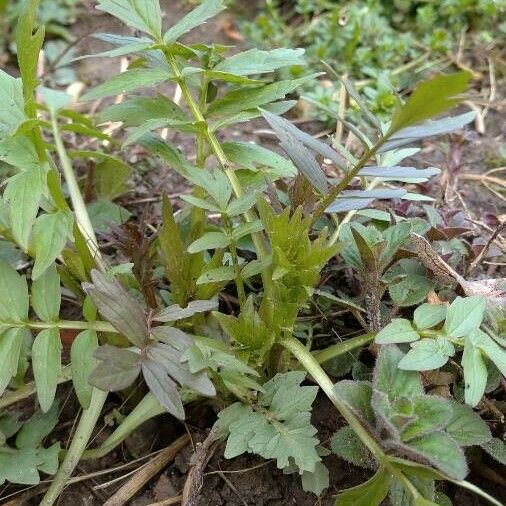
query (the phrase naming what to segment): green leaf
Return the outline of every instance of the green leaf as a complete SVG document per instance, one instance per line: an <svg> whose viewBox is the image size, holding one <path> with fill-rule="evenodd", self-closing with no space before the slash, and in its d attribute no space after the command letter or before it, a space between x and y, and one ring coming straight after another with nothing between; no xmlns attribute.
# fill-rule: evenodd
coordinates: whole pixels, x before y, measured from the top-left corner
<svg viewBox="0 0 506 506"><path fill-rule="evenodd" d="M39 166L39 159L33 142L26 136L7 137L0 142L0 161L6 162L8 164L26 171L34 169L35 167Z"/></svg>
<svg viewBox="0 0 506 506"><path fill-rule="evenodd" d="M143 360L142 365L142 370L145 381L151 392L161 405L170 413L182 421L185 416L184 409L181 398L174 382L168 375L166 369L158 362L151 360Z"/></svg>
<svg viewBox="0 0 506 506"><path fill-rule="evenodd" d="M466 91L468 87L468 83L471 76L470 72L459 72L452 74L438 76L422 83L418 85L404 105L398 108L394 115L387 135L391 135L401 129L431 118L444 112L450 109L459 103L462 99L458 97Z"/></svg>
<svg viewBox="0 0 506 506"><path fill-rule="evenodd" d="M241 76L271 72L286 66L299 65L305 65L305 61L303 57L305 50L301 48L295 49L281 48L268 51L264 51L254 48L231 56L223 60L214 67L215 70L232 73Z"/></svg>
<svg viewBox="0 0 506 506"><path fill-rule="evenodd" d="M350 488L339 494L336 498L335 506L379 506L383 501L387 495L391 484L391 476L387 468L381 467L371 479L357 486Z"/></svg>
<svg viewBox="0 0 506 506"><path fill-rule="evenodd" d="M90 217L91 222L95 231L101 233L109 232L114 226L118 226L128 221L131 215L129 211L123 207L106 199L97 199L86 206Z"/></svg>
<svg viewBox="0 0 506 506"><path fill-rule="evenodd" d="M151 69L138 68L128 70L113 77L107 81L84 94L81 100L87 101L121 94L136 90L140 88L153 86L172 78L168 71L164 69Z"/></svg>
<svg viewBox="0 0 506 506"><path fill-rule="evenodd" d="M100 361L88 378L90 384L104 391L116 391L125 389L133 383L139 374L140 370L140 355L129 350L108 345L104 345L97 348L94 353L94 357Z"/></svg>
<svg viewBox="0 0 506 506"><path fill-rule="evenodd" d="M128 126L139 126L152 119L162 118L183 121L188 120L184 111L177 105L173 101L162 95L157 95L153 97L135 97L118 104L113 105L98 113L98 123L109 121L115 122L120 121L124 122Z"/></svg>
<svg viewBox="0 0 506 506"><path fill-rule="evenodd" d="M270 150L255 144L243 142L225 142L222 145L224 151L230 161L240 166L253 169L257 166L261 168L268 167L267 172L271 175L278 177L293 177L297 174L297 170L291 161ZM248 195L245 197L254 197L254 195Z"/></svg>
<svg viewBox="0 0 506 506"><path fill-rule="evenodd" d="M33 414L28 421L25 422L16 437L16 446L18 449L29 448L35 448L42 444L45 437L50 434L58 422L58 413L59 409L57 401L52 404L51 409L45 413L42 411L38 411Z"/></svg>
<svg viewBox="0 0 506 506"><path fill-rule="evenodd" d="M94 353L98 346L98 340L96 332L91 330L85 330L78 334L71 346L71 366L73 386L79 401L83 409L88 409L91 399L92 387L89 382L89 378L96 364Z"/></svg>
<svg viewBox="0 0 506 506"><path fill-rule="evenodd" d="M17 79L11 76L4 71L0 69L0 137L6 136L14 133L17 129L27 118L24 111L24 106L23 89L21 79Z"/></svg>
<svg viewBox="0 0 506 506"><path fill-rule="evenodd" d="M218 303L217 299L213 299L209 300L200 300L192 301L184 308L182 308L177 304L166 307L153 316L153 320L163 322L172 322L191 317L195 314L201 313L213 310L218 307Z"/></svg>
<svg viewBox="0 0 506 506"><path fill-rule="evenodd" d="M26 320L28 317L29 302L27 285L25 277L18 275L16 271L4 260L0 260L0 323L13 322L20 322Z"/></svg>
<svg viewBox="0 0 506 506"><path fill-rule="evenodd" d="M300 86L318 76L320 74L313 74L296 79L280 81L260 87L234 90L230 91L220 98L211 103L207 111L207 116L214 116L237 113L249 109L253 109L267 103L280 99Z"/></svg>
<svg viewBox="0 0 506 506"><path fill-rule="evenodd" d="M453 412L452 417L444 429L460 446L467 446L484 444L492 439L492 435L486 422L481 418L479 414L474 412L469 406L463 405L455 401L450 401Z"/></svg>
<svg viewBox="0 0 506 506"><path fill-rule="evenodd" d="M329 472L326 466L323 463L319 462L315 464L315 468L313 472L305 471L302 473L301 480L303 490L307 492L312 492L318 496L329 486Z"/></svg>
<svg viewBox="0 0 506 506"><path fill-rule="evenodd" d="M122 334L130 341L139 347L143 347L149 341L149 332L146 321L146 315L144 310L140 303L131 295L126 290L120 282L96 270L92 270L91 275L92 283L83 283L83 289L89 295L100 314L107 320Z"/></svg>
<svg viewBox="0 0 506 506"><path fill-rule="evenodd" d="M465 392L464 390L465 403L472 407L476 406L484 395L487 383L488 373L486 365L480 349L476 346L468 335L465 339L464 351L462 357L461 363L464 370L464 376Z"/></svg>
<svg viewBox="0 0 506 506"><path fill-rule="evenodd" d="M310 423L310 410L317 393L317 387L299 386L305 376L304 372L293 371L285 374L278 374L264 385L265 393L260 393L259 402L267 411L256 412L251 407L240 403L233 404L221 412L215 426L221 437L228 435L225 457L232 458L248 451L266 458L276 458L278 468L282 469L288 466L291 461L302 471L314 472L316 464L322 460L315 449L319 441L314 437L317 431Z"/></svg>
<svg viewBox="0 0 506 506"><path fill-rule="evenodd" d="M415 309L414 314L414 321L416 328L420 330L429 329L437 325L441 322L446 318L447 309L445 305L441 304L437 305L433 304L425 303Z"/></svg>
<svg viewBox="0 0 506 506"><path fill-rule="evenodd" d="M473 343L478 348L491 360L500 371L502 375L506 377L506 350L498 344L486 333L478 329L472 332L469 336L469 341Z"/></svg>
<svg viewBox="0 0 506 506"><path fill-rule="evenodd" d="M453 412L452 407L446 399L433 395L422 395L411 400L412 402L412 411L410 415L414 417L412 421L407 423L403 428L401 432L401 437L402 441L409 441L414 438L424 435L437 429L443 429L451 419Z"/></svg>
<svg viewBox="0 0 506 506"><path fill-rule="evenodd" d="M191 254L210 249L214 249L225 248L230 244L230 238L226 236L223 232L206 232L203 236L199 238L194 241L188 246L187 251Z"/></svg>
<svg viewBox="0 0 506 506"><path fill-rule="evenodd" d="M49 328L41 331L36 337L33 343L32 350L32 364L37 391L37 395L42 411L47 412L53 403L61 369L61 344L59 332L58 328Z"/></svg>
<svg viewBox="0 0 506 506"><path fill-rule="evenodd" d="M418 373L399 369L399 364L404 355L396 345L386 345L381 347L376 363L374 371L373 388L388 395L391 400L400 397L412 398L411 397L423 394L423 389L420 377Z"/></svg>
<svg viewBox="0 0 506 506"><path fill-rule="evenodd" d="M5 330L0 330L0 395L2 395L12 378L17 374L19 359L23 343L28 337L31 337L29 330L25 328L13 328Z"/></svg>
<svg viewBox="0 0 506 506"><path fill-rule="evenodd" d="M383 269L392 261L398 249L404 245L408 239L411 231L412 226L409 222L405 221L389 227L382 233L384 242L385 240L385 245L379 256L379 262Z"/></svg>
<svg viewBox="0 0 506 506"><path fill-rule="evenodd" d="M388 270L382 278L382 281L387 282L390 295L394 303L403 307L418 304L422 302L433 287L432 283L428 280L426 271L415 259L401 259L398 263Z"/></svg>
<svg viewBox="0 0 506 506"><path fill-rule="evenodd" d="M494 437L489 441L481 445L484 450L492 457L498 462L503 465L506 465L506 447L505 443L500 438Z"/></svg>
<svg viewBox="0 0 506 506"><path fill-rule="evenodd" d="M372 387L369 382L358 381L342 380L334 385L334 393L347 404L355 414L365 422L369 422L373 426L375 418L371 405Z"/></svg>
<svg viewBox="0 0 506 506"><path fill-rule="evenodd" d="M35 256L35 261L32 273L32 279L37 280L54 261L63 249L69 237L71 237L73 224L73 214L69 211L60 210L54 213L44 214L38 217L35 222L33 229L32 245Z"/></svg>
<svg viewBox="0 0 506 506"><path fill-rule="evenodd" d="M332 437L330 442L332 451L335 454L339 457L359 467L374 469L376 464L373 456L358 437L351 427L346 426L339 429Z"/></svg>
<svg viewBox="0 0 506 506"><path fill-rule="evenodd" d="M422 437L410 441L409 446L417 451L421 455L427 459L433 466L452 477L456 479L464 479L468 471L466 460L463 451L453 439L442 431L435 431Z"/></svg>
<svg viewBox="0 0 506 506"><path fill-rule="evenodd" d="M420 335L413 328L409 320L398 318L394 318L389 324L379 331L375 338L375 342L378 344L403 343L413 342L420 339Z"/></svg>
<svg viewBox="0 0 506 506"><path fill-rule="evenodd" d="M221 267L215 268L207 271L200 275L196 282L197 285L202 285L202 284L219 282L231 280L235 278L235 272L233 266L223 266Z"/></svg>
<svg viewBox="0 0 506 506"><path fill-rule="evenodd" d="M122 195L128 191L128 187L127 183L132 174L132 168L118 159L110 158L99 163L93 168L94 183L97 199L112 200Z"/></svg>
<svg viewBox="0 0 506 506"><path fill-rule="evenodd" d="M399 363L399 368L406 370L423 371L432 370L441 367L447 362L449 358L455 354L455 350L453 344L443 337L439 336L435 339L429 338L413 343L411 349Z"/></svg>
<svg viewBox="0 0 506 506"><path fill-rule="evenodd" d="M458 297L452 302L448 308L447 314L444 326L446 333L451 336L456 338L463 337L478 329L483 320L486 308L486 298L482 296L472 296L470 297Z"/></svg>
<svg viewBox="0 0 506 506"><path fill-rule="evenodd" d="M19 245L26 251L28 247L30 236L34 222L37 215L45 184L45 173L41 166L36 166L19 173L9 179L4 194L5 201L9 203L11 228L14 238Z"/></svg>
<svg viewBox="0 0 506 506"><path fill-rule="evenodd" d="M40 90L41 97L51 113L51 114L55 115L60 109L64 108L69 105L72 101L72 96L65 92L57 90L53 90L45 87L42 87Z"/></svg>
<svg viewBox="0 0 506 506"><path fill-rule="evenodd" d="M264 229L262 222L257 219L253 221L240 224L239 226L233 229L232 233L232 237L234 241L238 241L242 238L248 235L253 234L260 231Z"/></svg>
<svg viewBox="0 0 506 506"><path fill-rule="evenodd" d="M31 298L32 307L39 318L44 321L56 321L59 315L61 299L60 278L55 265L53 264L38 278L32 283Z"/></svg>
<svg viewBox="0 0 506 506"><path fill-rule="evenodd" d="M96 8L106 12L119 19L127 25L147 33L157 40L161 37L162 19L159 0L100 0Z"/></svg>
<svg viewBox="0 0 506 506"><path fill-rule="evenodd" d="M210 18L215 16L226 8L222 0L204 0L201 4L185 16L173 26L164 33L163 40L166 45L173 43L183 35L194 28L203 24Z"/></svg>

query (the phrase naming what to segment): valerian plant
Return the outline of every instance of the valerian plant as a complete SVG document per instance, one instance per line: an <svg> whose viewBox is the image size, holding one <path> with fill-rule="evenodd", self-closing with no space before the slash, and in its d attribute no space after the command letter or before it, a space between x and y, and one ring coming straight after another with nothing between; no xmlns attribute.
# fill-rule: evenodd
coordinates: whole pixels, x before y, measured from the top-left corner
<svg viewBox="0 0 506 506"><path fill-rule="evenodd" d="M375 135L366 137L356 125L346 124L363 146L356 152L315 139L280 116L294 105L289 93L315 76L274 82L267 77L281 67L304 64L302 49L252 50L228 56L226 46L182 43L179 38L223 10L222 0L206 0L164 32L158 0L100 0L97 6L143 35L98 34L97 38L114 46L98 57L130 56L130 68L87 92L82 100L104 99L149 88L158 93L131 96L101 111L93 120L73 111L68 94L37 87L36 65L44 31L35 27L36 1L27 2L18 29L20 80L0 71L1 124L0 159L11 167L1 200L1 235L31 260L24 276L6 261L0 264L1 387L3 408L36 392L43 418L54 411L57 384L71 378L83 412L71 444L41 504L53 504L81 458L97 458L109 452L142 422L165 411L183 420L187 401L217 396L228 405L218 416L213 437L227 439L225 454L228 458L248 452L275 459L279 468L301 474L304 488L319 494L328 484L328 472L321 458L328 453L311 422L312 404L320 387L348 424L346 438L352 438L361 461L378 471L371 480L338 496L336 504L379 504L388 492L416 504L432 504L433 480L449 480L473 490L498 505L494 499L464 480L467 469L461 446L481 444L497 455L501 450L481 420L465 405L433 398L439 412L426 412L427 399L417 373L401 367L411 357L391 345L380 351L373 384L334 383L319 364L372 342L373 332L315 351L296 338L299 315L309 307L327 263L341 251L359 269L374 269L371 288L379 290L397 252L412 231L410 223L400 223L381 233L349 222L379 199L422 199L405 188L439 174L439 169L399 166L415 149L404 147L425 138L455 131L473 120L473 113L433 120L460 102L470 79L466 72L436 77L418 86L404 104L400 102L389 124L379 122L348 83ZM162 200L162 224L152 241L132 236L119 242L132 255L133 264L114 265L101 251L90 206L85 203L72 160L93 159L100 168L93 195L107 205L124 191L131 168L110 152L120 144L98 127L113 120L129 128L122 147L138 143L186 180L192 193L181 197L181 208L175 212L168 198ZM417 315L409 339L463 346L475 358L485 351L478 316L463 330L453 319L449 313L420 327ZM125 390L135 383L147 385L146 395L99 448L85 450L109 391ZM41 438L52 428L48 420L26 448L23 443L9 444L17 429L11 420L0 449L0 454L30 453L19 465L31 466L18 481L35 482L38 471L53 473L55 450L40 447ZM262 116L271 126L288 158L255 144L220 141L221 129ZM194 138L196 161L189 160L160 134L167 128ZM82 304L82 320L60 320L61 285ZM69 150L62 134L69 131L108 143L101 150ZM81 330L72 345L70 364L61 364L60 330ZM179 106L156 87L169 82L179 86L185 104ZM472 434L455 429L455 416L467 416L477 429ZM456 470L435 449L439 440L452 449ZM219 299L226 290L233 309L226 314L220 310ZM333 439L333 451L344 456L341 432ZM332 166L334 177L328 177L318 160L322 155ZM31 366L35 384L23 382ZM377 332L383 321L377 320L367 328ZM389 381L399 377L399 388L393 391ZM302 384L309 373L316 386ZM360 254L350 254L353 238ZM348 306L363 312L361 306L347 301ZM489 346L503 346L490 337ZM444 330L435 329L445 319Z"/></svg>

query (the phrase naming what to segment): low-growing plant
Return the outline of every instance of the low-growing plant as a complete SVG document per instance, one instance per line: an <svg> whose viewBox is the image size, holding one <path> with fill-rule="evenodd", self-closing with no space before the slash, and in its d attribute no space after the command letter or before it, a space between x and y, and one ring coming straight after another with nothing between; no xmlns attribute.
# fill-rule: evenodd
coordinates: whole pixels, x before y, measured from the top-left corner
<svg viewBox="0 0 506 506"><path fill-rule="evenodd" d="M229 56L223 45L183 44L179 38L225 8L221 0L206 0L163 33L159 1L101 0L97 7L144 34L137 37L103 34L97 37L116 46L101 57L131 56L129 69L86 93L82 100L103 99L170 82L179 86L186 107L181 107L162 93L133 96L102 110L93 121L72 111L69 95L55 90L39 89L44 105L36 103L36 65L44 31L35 27L36 1L26 3L17 31L21 80L0 72L1 126L0 159L12 168L1 199L1 235L30 259L25 277L7 262L0 263L0 340L2 408L36 392L45 426L31 439L23 473L4 477L15 482L34 483L38 471L54 473L53 449L40 449L41 435L50 431L58 383L71 379L83 412L68 450L41 504L53 504L81 458L98 458L110 451L142 422L165 411L183 420L186 402L217 396L224 408L209 438L226 439L226 458L248 452L275 459L279 468L301 474L304 489L320 494L328 483L328 472L321 458L328 453L311 422L312 404L320 387L348 424L346 438L353 440L358 461L378 470L372 479L337 496L336 504L379 504L389 491L399 504L433 504L433 480L450 480L500 504L464 479L468 468L460 446L483 443L501 452L485 424L466 405L430 398L439 412L426 412L427 399L417 372L403 370L416 348L404 355L393 343L380 350L372 383L333 383L320 364L370 343L376 334L368 333L325 348L313 349L308 332L306 344L301 343L299 315L308 309L324 269L341 250L367 281L367 269L375 281L367 288L383 295L382 281L413 226L405 221L380 232L348 223L378 199L422 198L404 188L436 175L439 169L398 166L411 151L403 146L463 127L473 119L473 113L433 120L460 102L470 79L466 72L436 77L418 86L404 104L399 102L390 122L384 125L364 106L362 112L376 133L373 139L347 123L363 144L358 153L314 139L280 116L295 104L287 96L314 76L274 82L264 76L282 67L304 63L302 49L251 50ZM122 148L138 142L186 180L192 192L181 197L182 208L175 212L168 197L163 198L162 224L153 238L115 233L133 263L118 265L102 251L72 163L76 157L99 161L110 184L96 180L94 196L110 199L121 193L131 170L111 153L116 142L95 126L109 121L122 122L129 129ZM491 355L502 371L502 345L480 329L484 301L472 298L456 299L441 320L414 315L415 328L404 319L411 342L436 343L443 353L455 345L464 346L464 381L468 381L467 363L479 364L482 351ZM125 390L134 384L146 386L144 398L98 448L85 450L109 392ZM273 128L288 158L255 144L220 141L221 130L262 115ZM195 139L195 164L164 138L166 127ZM69 130L109 144L89 151L67 149L62 134ZM79 302L83 317L76 321L60 320L61 284ZM62 366L60 332L67 329L81 331L72 344L70 364ZM11 420L0 450L1 455L24 452ZM481 307L465 328L451 318L458 304ZM366 302L365 328L378 331L383 321L369 315L377 307ZM375 337L396 342L395 320ZM333 452L344 456L345 450L342 431L332 441ZM473 426L461 432L454 425L463 413ZM472 406L478 402L484 390L472 385ZM317 155L329 160L332 178L323 170ZM343 300L353 311L364 312L359 304ZM229 312L219 305L220 296L230 302ZM426 369L426 362L415 360L413 369ZM308 374L317 385L302 385ZM442 456L439 442L452 450ZM30 369L35 383L24 383ZM443 330L435 328L446 318Z"/></svg>

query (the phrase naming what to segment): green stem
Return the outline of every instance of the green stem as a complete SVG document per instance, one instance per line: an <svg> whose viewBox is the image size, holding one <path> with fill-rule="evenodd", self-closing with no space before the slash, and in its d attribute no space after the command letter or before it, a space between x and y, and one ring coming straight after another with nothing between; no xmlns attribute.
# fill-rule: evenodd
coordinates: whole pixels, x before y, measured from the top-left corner
<svg viewBox="0 0 506 506"><path fill-rule="evenodd" d="M109 393L93 388L89 407L83 411L68 451L41 503L41 506L51 506L58 498L77 465L94 429ZM76 221L81 232L86 241L99 269L105 273L106 265L102 258L93 228L69 158L65 150L59 131L56 114L51 114L51 122L56 148L62 169L68 188Z"/></svg>
<svg viewBox="0 0 506 506"><path fill-rule="evenodd" d="M130 434L139 426L146 421L166 411L151 393L148 393L136 406L109 437L103 442L99 448L84 451L81 458L84 459L97 459L102 457L111 451L117 446Z"/></svg>
<svg viewBox="0 0 506 506"><path fill-rule="evenodd" d="M238 198L243 196L243 191L240 183L235 173L231 168L231 164L228 160L225 153L214 132L211 131L208 124L181 73L176 60L172 54L165 52L166 58L172 69L179 85L183 96L191 112L194 117L195 121L206 124L206 130L204 134L210 147L222 169L228 177L235 196ZM260 232L252 233L252 239L259 259L264 258L267 254L263 236ZM263 274L263 282L266 293L270 288L273 282L268 274ZM251 222L257 218L251 210L243 214L245 221Z"/></svg>
<svg viewBox="0 0 506 506"><path fill-rule="evenodd" d="M312 353L315 360L320 364L321 364L334 358L349 352L355 349L363 346L369 343L374 339L375 335L374 333L367 333L330 346L325 349L316 351Z"/></svg>
<svg viewBox="0 0 506 506"><path fill-rule="evenodd" d="M386 462L386 455L382 449L375 440L363 426L346 404L343 403L337 395L334 389L334 385L327 374L322 368L314 356L295 338L290 338L280 343L291 352L299 361L322 389L355 433L375 457L380 464Z"/></svg>
<svg viewBox="0 0 506 506"><path fill-rule="evenodd" d="M26 326L35 329L44 329L53 328L83 330L94 330L98 332L119 333L110 323L101 321L90 322L86 321L66 321L44 322L40 322L28 321L18 326Z"/></svg>
<svg viewBox="0 0 506 506"><path fill-rule="evenodd" d="M239 264L239 259L237 251L237 246L235 241L232 236L233 232L233 228L232 223L230 219L227 215L223 214L222 218L228 234L231 238L229 247L233 265L234 271L234 277L241 310L246 300L246 295L245 291L244 284L241 274L241 268Z"/></svg>
<svg viewBox="0 0 506 506"><path fill-rule="evenodd" d="M108 393L94 388L92 394L90 405L88 409L84 410L68 451L54 479L41 502L39 506L51 506L55 502L65 486L67 481L77 465L86 447L101 412Z"/></svg>
<svg viewBox="0 0 506 506"><path fill-rule="evenodd" d="M67 184L74 213L77 224L100 270L106 272L106 266L101 256L96 236L83 198L70 160L66 152L59 130L56 114L51 114L51 120L52 130L57 151L64 177Z"/></svg>

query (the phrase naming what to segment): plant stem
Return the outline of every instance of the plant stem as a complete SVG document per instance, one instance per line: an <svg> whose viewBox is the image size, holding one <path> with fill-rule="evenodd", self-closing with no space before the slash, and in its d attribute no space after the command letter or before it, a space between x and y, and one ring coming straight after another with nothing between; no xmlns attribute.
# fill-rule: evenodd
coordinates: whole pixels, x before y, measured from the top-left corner
<svg viewBox="0 0 506 506"><path fill-rule="evenodd" d="M89 215L70 161L62 141L58 126L56 114L51 114L51 120L52 130L57 151L64 177L67 184L74 213L77 224L100 270L105 272L106 266L100 253L98 243Z"/></svg>
<svg viewBox="0 0 506 506"><path fill-rule="evenodd" d="M316 351L312 353L315 360L320 364L330 360L336 357L349 352L357 348L364 346L373 340L376 335L373 333L367 333L330 346L325 349Z"/></svg>
<svg viewBox="0 0 506 506"><path fill-rule="evenodd" d="M173 71L181 90L183 96L195 120L206 124L206 130L204 134L210 147L216 158L229 180L235 196L238 198L243 196L243 191L240 183L235 173L231 168L231 164L228 160L225 153L214 132L210 130L208 124L181 73L176 60L172 54L165 52L165 56ZM258 258L263 259L267 254L263 236L260 232L251 234ZM272 281L269 274L262 274L265 291L269 291ZM243 214L246 222L251 222L257 219L251 210Z"/></svg>
<svg viewBox="0 0 506 506"><path fill-rule="evenodd" d="M68 479L71 475L79 461L85 449L106 400L108 393L94 388L92 394L90 405L88 409L84 410L68 451L54 479L41 502L39 506L51 506L55 502L65 486Z"/></svg>
<svg viewBox="0 0 506 506"><path fill-rule="evenodd" d="M44 322L38 322L28 321L19 326L26 326L35 329L44 329L53 328L83 330L93 330L101 332L119 333L110 323L102 321L89 322L87 321L66 321Z"/></svg>
<svg viewBox="0 0 506 506"><path fill-rule="evenodd" d="M41 506L51 506L58 498L78 463L87 445L109 393L93 388L89 407L83 411L68 451L41 503ZM67 154L60 135L56 116L54 112L51 116L51 122L56 148L70 195L76 221L80 230L83 235L99 269L105 273L106 265L102 258L94 231L69 158Z"/></svg>
<svg viewBox="0 0 506 506"><path fill-rule="evenodd" d="M370 158L374 156L380 148L386 141L388 137L383 137L371 148L366 150L364 154L355 166L347 172L341 181L332 187L325 197L320 202L314 211L312 217L312 223L314 224L325 212L328 207L350 183L353 179L366 164Z"/></svg>
<svg viewBox="0 0 506 506"><path fill-rule="evenodd" d="M111 451L139 426L147 420L165 412L165 410L151 393L148 393L136 406L109 437L103 442L99 448L84 451L81 458L84 459L97 459L102 457Z"/></svg>
<svg viewBox="0 0 506 506"><path fill-rule="evenodd" d="M290 338L280 343L291 352L299 361L322 389L349 425L359 438L371 452L380 464L386 462L386 455L383 450L355 416L348 406L341 401L334 389L334 385L326 373L322 368L314 356L295 338Z"/></svg>

